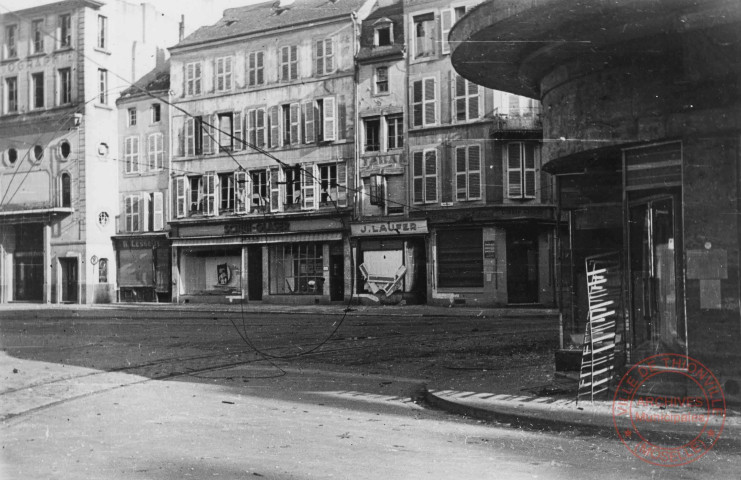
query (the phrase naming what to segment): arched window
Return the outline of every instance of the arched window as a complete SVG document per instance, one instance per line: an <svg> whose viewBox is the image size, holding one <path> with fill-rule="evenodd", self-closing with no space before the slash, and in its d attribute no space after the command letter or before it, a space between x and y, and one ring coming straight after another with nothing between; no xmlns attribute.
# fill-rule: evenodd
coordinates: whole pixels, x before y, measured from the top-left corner
<svg viewBox="0 0 741 480"><path fill-rule="evenodd" d="M65 172L66 173L62 173L60 183L61 203L61 207L71 207L71 177L69 173Z"/></svg>

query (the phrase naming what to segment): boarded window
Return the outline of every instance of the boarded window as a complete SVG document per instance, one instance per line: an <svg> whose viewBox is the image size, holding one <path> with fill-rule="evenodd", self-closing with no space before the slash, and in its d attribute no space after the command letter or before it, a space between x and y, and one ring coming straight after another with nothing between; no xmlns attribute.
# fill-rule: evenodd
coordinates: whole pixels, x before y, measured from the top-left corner
<svg viewBox="0 0 741 480"><path fill-rule="evenodd" d="M442 288L471 287L483 287L484 280L483 269L483 238L482 229L457 229L459 230L446 231L440 230L437 234L437 240L438 286Z"/></svg>

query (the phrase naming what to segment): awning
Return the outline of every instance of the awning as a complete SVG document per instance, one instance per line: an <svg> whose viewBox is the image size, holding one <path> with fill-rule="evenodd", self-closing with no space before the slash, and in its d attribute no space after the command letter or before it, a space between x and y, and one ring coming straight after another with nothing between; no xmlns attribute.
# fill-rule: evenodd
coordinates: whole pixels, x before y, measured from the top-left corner
<svg viewBox="0 0 741 480"><path fill-rule="evenodd" d="M264 244L287 243L312 242L342 241L342 232L307 232L305 233L300 233L277 235L263 235L232 237L210 237L188 238L173 239L172 246L177 247L221 246L231 246L249 244Z"/></svg>

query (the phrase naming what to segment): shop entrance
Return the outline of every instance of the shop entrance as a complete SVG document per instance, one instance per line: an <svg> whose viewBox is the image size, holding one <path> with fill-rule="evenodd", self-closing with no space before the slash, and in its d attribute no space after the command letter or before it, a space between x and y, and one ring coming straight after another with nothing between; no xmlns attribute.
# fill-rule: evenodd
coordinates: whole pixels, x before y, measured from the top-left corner
<svg viewBox="0 0 741 480"><path fill-rule="evenodd" d="M515 304L538 303L538 234L535 229L521 228L507 229L506 237L507 249L507 283L508 303Z"/></svg>
<svg viewBox="0 0 741 480"><path fill-rule="evenodd" d="M248 300L254 301L258 301L262 300L263 286L263 264L262 245L248 245L247 252L248 257L247 262L248 270L247 274L248 292Z"/></svg>
<svg viewBox="0 0 741 480"><path fill-rule="evenodd" d="M659 353L675 353L686 354L681 267L679 260L681 256L680 200L678 193L631 202L629 213L629 249L631 298L632 362Z"/></svg>
<svg viewBox="0 0 741 480"><path fill-rule="evenodd" d="M35 252L19 252L14 255L14 294L13 298L17 301L39 302L43 300L43 285L44 281L43 262L43 255Z"/></svg>
<svg viewBox="0 0 741 480"><path fill-rule="evenodd" d="M59 260L61 275L61 302L66 303L78 303L78 258L60 258Z"/></svg>

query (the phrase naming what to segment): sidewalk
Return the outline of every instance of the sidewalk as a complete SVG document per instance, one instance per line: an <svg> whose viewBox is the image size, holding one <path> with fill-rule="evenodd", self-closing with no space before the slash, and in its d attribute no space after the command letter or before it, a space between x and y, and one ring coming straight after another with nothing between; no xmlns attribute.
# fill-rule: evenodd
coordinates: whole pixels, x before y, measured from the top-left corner
<svg viewBox="0 0 741 480"><path fill-rule="evenodd" d="M575 395L555 397L516 395L447 390L427 389L423 395L423 399L428 405L450 412L485 420L491 420L525 428L546 429L575 429L579 431L613 438L617 437L612 400L580 400L577 405ZM722 417L710 417L707 427L717 429L723 426L720 442L728 446L729 442L736 448L741 448L741 412L728 406L724 423ZM695 435L701 431L701 424L690 422L652 422L639 425L641 432L648 435L673 436L691 433ZM685 408L667 408L661 412L670 415L678 415L694 413ZM631 425L630 417L618 416L617 427L630 429Z"/></svg>
<svg viewBox="0 0 741 480"><path fill-rule="evenodd" d="M346 311L349 316L432 317L467 317L490 318L513 317L558 317L558 310L550 308L536 308L532 307L516 308L505 307L499 308L449 307L426 305L382 306L350 305L338 303L327 305L284 305L260 303L242 303L236 302L231 304L176 303L124 303L81 305L77 304L54 304L12 303L0 305L0 314L5 311L26 310L130 309L134 310L212 312L283 314L299 315L303 314L344 315Z"/></svg>

